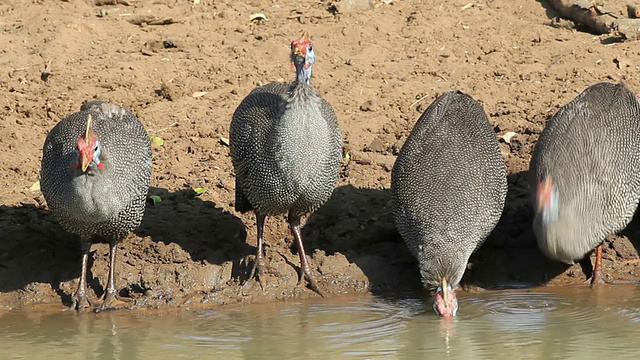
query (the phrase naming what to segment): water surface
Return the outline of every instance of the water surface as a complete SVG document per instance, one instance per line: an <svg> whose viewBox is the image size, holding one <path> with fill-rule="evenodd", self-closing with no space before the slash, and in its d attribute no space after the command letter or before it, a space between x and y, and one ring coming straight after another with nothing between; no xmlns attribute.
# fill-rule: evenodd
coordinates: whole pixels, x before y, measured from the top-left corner
<svg viewBox="0 0 640 360"><path fill-rule="evenodd" d="M433 314L430 304L417 297L396 297L389 299L364 297L255 305L217 307L212 309L167 312L119 311L77 315L71 312L45 311L41 309L13 311L0 315L0 359L324 359L567 359L598 359L606 356L634 359L640 358L640 287L605 286L595 290L582 287L507 290L458 295L461 309L456 320L441 319Z"/></svg>

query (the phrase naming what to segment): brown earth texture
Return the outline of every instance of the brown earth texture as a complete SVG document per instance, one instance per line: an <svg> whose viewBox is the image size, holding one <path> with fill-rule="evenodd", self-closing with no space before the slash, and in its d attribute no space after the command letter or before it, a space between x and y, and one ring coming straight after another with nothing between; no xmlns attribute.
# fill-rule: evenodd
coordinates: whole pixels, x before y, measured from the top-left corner
<svg viewBox="0 0 640 360"><path fill-rule="evenodd" d="M76 236L65 233L53 219L37 186L43 141L49 129L87 100L98 99L119 103L139 116L149 134L165 141L154 145L152 188L143 223L137 231L119 245L115 281L121 296L130 298L129 307L160 308L259 302L320 297L310 289L296 286L299 261L285 217L268 218L265 232L267 273L264 289L246 277L254 259L257 227L252 212L242 215L234 211L234 174L227 145L231 115L242 99L257 85L294 78L288 58L290 41L308 29L314 42L317 57L312 83L334 108L342 128L346 153L337 188L329 202L306 219L303 234L313 273L327 297L368 292L379 295L421 291L418 268L392 223L389 189L391 171L396 155L420 115L438 95L455 88L471 95L482 104L497 135L509 175L509 193L501 221L482 248L472 257L462 285L468 291L511 287L580 285L590 274L590 266L567 266L547 259L538 251L531 228L532 213L526 176L533 147L548 118L593 82L622 80L636 92L640 91L640 45L608 35L594 35L562 20L546 2L529 0L434 1L402 0L329 2L281 0L147 0L109 1L116 5L99 5L83 0L4 0L0 8L0 307L11 308L41 303L68 305L80 274L80 248ZM604 248L604 273L612 280L636 279L640 273L637 248L640 229L634 221L622 235L609 236ZM107 275L108 245L99 242L92 246L89 281L91 300L102 297ZM608 7L625 14L623 1L608 1Z"/></svg>

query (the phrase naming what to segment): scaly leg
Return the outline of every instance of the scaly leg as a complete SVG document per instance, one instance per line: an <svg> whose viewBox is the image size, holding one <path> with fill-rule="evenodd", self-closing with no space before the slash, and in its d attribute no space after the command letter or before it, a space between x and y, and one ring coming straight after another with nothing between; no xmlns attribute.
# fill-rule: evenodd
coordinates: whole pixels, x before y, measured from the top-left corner
<svg viewBox="0 0 640 360"><path fill-rule="evenodd" d="M110 243L109 272L108 276L107 285L105 289L105 294L103 303L101 307L103 309L111 306L117 298L117 293L115 287L115 282L114 278L115 274L116 254L116 249L117 245L120 241L120 237L115 237L110 240Z"/></svg>
<svg viewBox="0 0 640 360"><path fill-rule="evenodd" d="M257 229L257 248L255 260L248 279L252 279L256 274L256 268L257 270L257 277L260 284L264 289L263 282L265 281L264 258L263 237L263 233L266 216L256 213Z"/></svg>
<svg viewBox="0 0 640 360"><path fill-rule="evenodd" d="M80 236L80 242L82 257L81 273L77 289L75 293L71 295L72 303L68 309L73 310L83 311L90 307L91 305L88 299L87 292L87 278L88 258L91 245L90 237L86 236Z"/></svg>
<svg viewBox="0 0 640 360"><path fill-rule="evenodd" d="M595 264L593 268L593 272L591 286L593 288L600 284L604 282L603 278L602 269L602 256L603 252L602 243L600 243L596 248L596 255Z"/></svg>
<svg viewBox="0 0 640 360"><path fill-rule="evenodd" d="M295 241L296 246L299 253L300 259L300 268L298 286L302 285L304 278L306 278L309 283L310 288L315 292L324 297L324 294L320 290L311 271L310 267L308 263L303 245L302 237L300 229L300 216L293 216L289 213L289 222Z"/></svg>

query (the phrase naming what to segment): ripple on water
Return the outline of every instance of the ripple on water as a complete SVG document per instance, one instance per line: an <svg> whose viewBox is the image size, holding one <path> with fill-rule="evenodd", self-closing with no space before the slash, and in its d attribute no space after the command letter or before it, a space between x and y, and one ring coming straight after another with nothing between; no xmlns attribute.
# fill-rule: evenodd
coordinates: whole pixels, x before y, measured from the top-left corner
<svg viewBox="0 0 640 360"><path fill-rule="evenodd" d="M617 311L617 314L623 318L629 319L632 322L636 324L640 324L640 307L632 307L628 308L622 308Z"/></svg>
<svg viewBox="0 0 640 360"><path fill-rule="evenodd" d="M200 312L197 317L202 320L202 329L206 334L186 334L177 337L191 346L204 347L212 347L222 350L240 350L258 338L267 342L270 337L275 347L292 347L303 338L317 338L314 346L345 355L365 357L391 355L397 351L396 336L406 326L406 322L418 313L426 312L424 302L418 299L408 299L389 301L365 299L361 301L350 301L341 303L325 302L273 307L265 306L257 317L255 308L250 311L230 311Z"/></svg>
<svg viewBox="0 0 640 360"><path fill-rule="evenodd" d="M392 302L382 301L366 302L346 304L340 307L330 306L318 306L314 308L314 313L321 317L331 313L334 321L325 322L316 328L318 335L330 341L330 349L340 351L345 355L368 356L382 356L394 354L397 350L396 336L406 327L406 320L417 314L424 311L424 303L416 299L407 299Z"/></svg>
<svg viewBox="0 0 640 360"><path fill-rule="evenodd" d="M475 312L470 312L465 318L480 318L488 321L486 325L507 332L540 332L552 326L569 322L594 323L599 315L593 311L585 311L584 307L578 304L575 297L562 295L549 292L531 291L500 291L485 293L481 296L469 298L465 301L468 305L460 304L466 308L474 308Z"/></svg>
<svg viewBox="0 0 640 360"><path fill-rule="evenodd" d="M328 359L362 358L367 359L428 358L475 359L568 359L599 358L613 355L617 358L639 358L636 339L640 333L640 288L608 287L599 292L580 288L489 291L477 294L459 293L460 311L458 319L442 319L432 313L430 301L414 298L390 301L372 298L231 307L172 315L134 317L128 312L105 313L101 316L63 316L35 317L24 312L10 313L0 317L0 358L40 358L29 355L46 353L50 358L71 360L85 358L88 352L105 355L117 349L120 358L147 358L149 354L157 354L155 358L211 358L240 359L245 358Z"/></svg>

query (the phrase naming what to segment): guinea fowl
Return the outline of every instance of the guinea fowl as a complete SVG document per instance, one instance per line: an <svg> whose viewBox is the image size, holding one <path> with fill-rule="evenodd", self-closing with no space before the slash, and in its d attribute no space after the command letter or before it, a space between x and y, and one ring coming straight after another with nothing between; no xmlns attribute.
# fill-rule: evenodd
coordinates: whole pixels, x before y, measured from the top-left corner
<svg viewBox="0 0 640 360"><path fill-rule="evenodd" d="M502 213L507 191L506 171L495 134L481 106L471 97L459 91L449 91L436 99L424 112L412 130L398 156L392 171L391 188L395 222L399 232L413 255L417 258L423 284L427 289L435 289L433 307L435 312L444 317L456 316L458 305L455 290L464 274L470 255L479 248L496 225Z"/></svg>
<svg viewBox="0 0 640 360"><path fill-rule="evenodd" d="M236 175L236 210L242 213L254 210L257 221L257 249L256 256L249 278L256 276L262 286L265 273L264 265L263 228L267 216L287 214L288 220L300 258L299 286L306 277L312 290L322 295L313 276L305 254L300 227L300 220L303 215L313 212L329 199L336 184L342 156L342 140L336 117L332 108L309 83L315 58L314 48L306 31L296 40L292 41L290 57L296 71L296 80L292 83L272 83L256 88L244 98L234 113L230 128L230 152Z"/></svg>
<svg viewBox="0 0 640 360"><path fill-rule="evenodd" d="M49 208L65 230L79 236L82 254L81 277L76 291L72 296L71 309L83 310L91 305L87 293L87 278L88 257L92 238L96 236L108 239L110 244L109 273L102 308L110 307L116 299L114 272L116 256L116 245L141 223L151 176L151 153L149 137L140 121L131 113L119 105L98 101L91 101L83 105L79 111L64 118L48 134L44 144L40 178L42 191Z"/></svg>
<svg viewBox="0 0 640 360"><path fill-rule="evenodd" d="M549 258L569 264L582 259L596 248L596 257L591 280L592 287L602 282L602 244L606 236L623 230L632 219L640 198L640 105L635 95L623 83L617 84L602 82L592 85L559 110L546 125L536 144L530 167L535 209L533 228L539 248Z"/></svg>

